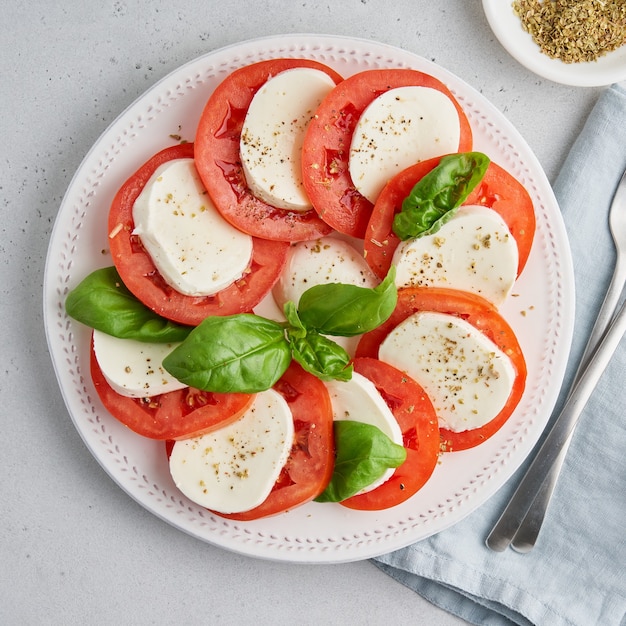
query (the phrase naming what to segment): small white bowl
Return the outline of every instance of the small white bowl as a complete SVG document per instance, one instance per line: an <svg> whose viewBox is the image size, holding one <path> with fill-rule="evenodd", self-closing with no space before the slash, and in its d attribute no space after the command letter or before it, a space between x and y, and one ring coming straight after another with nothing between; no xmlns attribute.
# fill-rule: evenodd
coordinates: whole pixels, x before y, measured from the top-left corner
<svg viewBox="0 0 626 626"><path fill-rule="evenodd" d="M483 8L489 24L500 43L518 62L539 76L561 84L584 87L592 87L603 86L626 80L626 46L617 49L591 62L567 63L552 58L541 52L539 47L533 40L530 34L523 30L520 18L516 15L512 7L512 0L483 0Z"/></svg>

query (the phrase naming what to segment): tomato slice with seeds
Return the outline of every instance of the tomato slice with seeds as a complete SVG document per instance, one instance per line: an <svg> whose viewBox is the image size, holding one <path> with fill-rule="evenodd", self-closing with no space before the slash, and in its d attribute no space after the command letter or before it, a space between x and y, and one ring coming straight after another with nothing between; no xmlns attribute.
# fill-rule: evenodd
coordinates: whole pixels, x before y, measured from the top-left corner
<svg viewBox="0 0 626 626"><path fill-rule="evenodd" d="M314 206L322 218L336 230L345 234L362 239L365 235L373 204L357 191L349 173L349 152L353 134L357 123L364 110L376 97L393 88L408 86L422 86L437 89L450 98L458 112L461 132L458 151L462 152L471 150L473 142L471 128L468 120L460 105L446 86L433 76L411 69L380 69L363 71L343 80L322 102L308 128L303 147L303 179L306 190Z"/></svg>
<svg viewBox="0 0 626 626"><path fill-rule="evenodd" d="M250 511L230 514L218 513L223 517L242 521L251 520L278 514L310 501L322 492L328 484L332 475L334 460L333 414L329 395L322 381L305 371L294 361L273 388L285 398L293 414L295 430L294 442L289 458L271 492L264 502Z"/></svg>
<svg viewBox="0 0 626 626"><path fill-rule="evenodd" d="M364 335L357 346L356 356L377 358L380 344L392 330L409 316L420 311L427 311L443 313L458 317L470 323L498 346L511 359L516 375L510 395L505 405L497 416L482 427L462 432L455 432L445 428L440 429L442 449L446 451L456 451L474 447L494 435L509 418L519 403L524 391L527 373L526 363L520 346L513 330L494 306L480 296L461 291L431 287L399 289L397 306L390 318L378 328Z"/></svg>
<svg viewBox="0 0 626 626"><path fill-rule="evenodd" d="M405 462L395 470L390 479L372 491L346 499L341 504L351 509L368 510L381 510L395 506L405 501L418 492L428 480L436 467L440 449L440 441L437 417L431 402L426 393L418 383L394 367L377 359L364 357L354 359L354 370L372 381L387 404L400 425L407 454Z"/></svg>
<svg viewBox="0 0 626 626"><path fill-rule="evenodd" d="M270 290L278 278L286 261L289 244L254 238L252 258L249 270L244 277L212 296L188 296L177 291L163 279L138 237L133 234L134 225L132 213L134 203L157 168L168 161L177 159L194 157L194 144L187 143L166 148L153 156L124 183L114 198L109 213L108 225L109 231L109 243L113 261L124 284L140 300L159 315L182 324L196 325L210 315L227 315L250 311Z"/></svg>
<svg viewBox="0 0 626 626"><path fill-rule="evenodd" d="M272 76L292 68L305 67L324 71L336 84L343 79L339 74L324 64L308 59L273 59L252 64L238 69L223 80L209 98L201 115L196 134L196 167L215 205L227 221L246 233L266 239L292 242L315 239L329 233L331 229L312 209L303 212L289 211L271 206L255 196L248 188L240 159L240 136L246 113L255 94Z"/></svg>
<svg viewBox="0 0 626 626"><path fill-rule="evenodd" d="M466 205L481 205L492 209L500 215L507 225L517 244L518 252L518 277L521 273L530 253L535 232L536 220L532 201L527 191L511 174L495 163L491 162L480 184L473 190L464 203ZM383 189L374 207L369 220L364 241L365 257L372 270L381 278L386 276L392 261L393 255L400 241L392 229L394 215L400 211L403 200L409 195L414 185L440 162L441 157L436 157L410 167L397 174Z"/></svg>
<svg viewBox="0 0 626 626"><path fill-rule="evenodd" d="M198 436L237 420L253 402L255 394L225 394L207 392L192 388L187 388L169 392L148 398L130 398L117 393L108 383L99 366L92 344L90 358L90 367L92 379L97 393L104 406L111 415L134 432L148 438L160 440L175 440Z"/></svg>

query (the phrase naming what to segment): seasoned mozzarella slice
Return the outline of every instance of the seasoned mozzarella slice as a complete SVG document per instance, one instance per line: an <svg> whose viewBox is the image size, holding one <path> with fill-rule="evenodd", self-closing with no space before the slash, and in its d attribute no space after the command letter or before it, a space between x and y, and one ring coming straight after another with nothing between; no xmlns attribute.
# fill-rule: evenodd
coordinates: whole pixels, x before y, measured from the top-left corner
<svg viewBox="0 0 626 626"><path fill-rule="evenodd" d="M381 344L378 358L405 372L422 385L432 402L439 419L440 426L456 432L478 428L495 418L504 406L511 392L515 378L515 370L508 356L484 335L469 323L455 316L432 312L420 312L410 316L394 329Z"/></svg>
<svg viewBox="0 0 626 626"><path fill-rule="evenodd" d="M226 222L212 204L197 174L193 159L177 159L164 164L157 169L140 194L133 207L134 234L138 235L161 275L168 284L181 293L192 296L205 296L215 294L243 276L249 265L252 254L252 238L236 229Z"/></svg>
<svg viewBox="0 0 626 626"><path fill-rule="evenodd" d="M503 219L496 211L483 206L461 206L454 217L440 229L437 233L401 242L396 250L392 261L397 270L396 283L398 287L413 286L431 286L444 287L474 292L499 306L509 295L516 279L518 262L518 251L516 242Z"/></svg>
<svg viewBox="0 0 626 626"><path fill-rule="evenodd" d="M287 403L279 393L271 389L257 394L251 407L237 421L205 435L175 442L170 457L170 472L178 488L193 501L202 506L220 513L231 513L247 511L261 504L268 496L290 454L294 436L293 418Z"/></svg>
<svg viewBox="0 0 626 626"><path fill-rule="evenodd" d="M330 283L341 283L370 288L375 287L378 283L362 254L346 241L333 237L325 237L311 241L299 242L291 246L285 267L273 290L273 295L279 307L283 307L284 303L290 300L297 304L303 292L316 285Z"/></svg>
<svg viewBox="0 0 626 626"><path fill-rule="evenodd" d="M362 113L354 131L349 154L349 171L356 189L371 202L375 202L384 185L398 172L417 162L458 150L460 138L460 125L458 112L450 98L437 89L418 86L407 86L389 90L374 99Z"/></svg>
<svg viewBox="0 0 626 626"><path fill-rule="evenodd" d="M240 147L241 160L247 184L255 195L272 206L293 211L304 211L312 207L303 186L301 171L301 152L304 135L309 123L322 100L335 85L332 79L322 71L311 68L294 68L280 73L268 80L255 94L247 111L241 134Z"/></svg>
<svg viewBox="0 0 626 626"><path fill-rule="evenodd" d="M128 339L121 339L94 329L93 336L93 342L94 352L99 366L105 378L111 387L120 395L137 398L149 397L187 387L182 383L169 374L162 366L163 359L179 344L175 343L149 343Z"/></svg>
<svg viewBox="0 0 626 626"><path fill-rule="evenodd" d="M403 446L403 439L400 427L393 414L372 382L354 371L351 380L345 382L336 380L326 382L332 406L334 420L351 420L366 423L377 427L395 443ZM388 480L394 473L394 468L390 468L380 478L363 489L358 493L364 493L374 489Z"/></svg>

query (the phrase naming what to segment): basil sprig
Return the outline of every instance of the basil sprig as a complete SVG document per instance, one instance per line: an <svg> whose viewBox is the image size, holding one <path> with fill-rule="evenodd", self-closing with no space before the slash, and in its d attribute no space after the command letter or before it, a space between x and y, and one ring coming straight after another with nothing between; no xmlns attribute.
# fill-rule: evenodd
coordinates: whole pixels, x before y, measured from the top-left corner
<svg viewBox="0 0 626 626"><path fill-rule="evenodd" d="M325 335L353 336L376 328L390 316L396 304L395 269L392 265L389 275L375 288L371 289L343 284L327 284L315 286L304 293L297 308L293 302L286 303L284 310L287 322L279 323L250 313L208 317L195 328L168 321L145 306L126 288L114 266L94 271L67 295L65 306L67 313L77 321L116 337L148 342L181 343L162 361L165 369L184 384L207 391L253 393L268 389L274 385L294 359L307 371L323 380L349 380L352 375L351 358L345 350Z"/></svg>
<svg viewBox="0 0 626 626"><path fill-rule="evenodd" d="M398 468L406 460L406 448L395 443L377 427L370 424L349 420L334 421L336 458L333 474L327 488L314 500L318 502L340 502L354 495L384 475L388 468Z"/></svg>
<svg viewBox="0 0 626 626"><path fill-rule="evenodd" d="M307 371L324 380L336 379L349 380L353 374L350 356L343 348L326 336L342 334L348 336L364 333L379 326L391 315L397 301L397 290L394 283L395 269L392 265L389 275L374 289L334 283L318 285L304 292L297 308L293 302L287 302L284 308L286 323L280 323L252 314L240 314L223 317L209 317L190 333L186 340L164 359L163 366L171 374L183 383L206 391L254 393L268 389L274 385L294 359Z"/></svg>
<svg viewBox="0 0 626 626"><path fill-rule="evenodd" d="M482 179L491 161L485 154L478 152L469 152L443 156L436 167L418 181L402 204L401 211L394 216L392 231L402 240L433 234L439 230L443 224L453 217L456 211Z"/></svg>
<svg viewBox="0 0 626 626"><path fill-rule="evenodd" d="M73 318L90 327L119 338L133 339L144 342L166 343L183 341L189 334L192 327L177 324L163 318L141 303L124 285L115 267L107 267L93 271L67 295L65 303L66 312Z"/></svg>

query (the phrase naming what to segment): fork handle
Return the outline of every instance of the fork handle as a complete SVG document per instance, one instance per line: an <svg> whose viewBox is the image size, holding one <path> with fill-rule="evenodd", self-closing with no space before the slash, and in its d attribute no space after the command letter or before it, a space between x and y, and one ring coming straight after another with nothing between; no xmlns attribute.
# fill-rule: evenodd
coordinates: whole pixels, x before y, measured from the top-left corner
<svg viewBox="0 0 626 626"><path fill-rule="evenodd" d="M567 440L554 463L550 469L540 489L511 541L511 547L518 552L525 553L529 551L534 547L539 533L566 455L572 439L571 435ZM590 335L574 379L573 388L576 384L588 361L593 350L599 343L617 307L626 279L626 256L619 254L610 284Z"/></svg>
<svg viewBox="0 0 626 626"><path fill-rule="evenodd" d="M573 431L580 415L626 330L626 301L607 331L602 341L594 353L544 442L502 514L487 538L486 543L490 549L500 552L506 549L509 545L543 483L547 473L553 465Z"/></svg>
<svg viewBox="0 0 626 626"><path fill-rule="evenodd" d="M571 433L550 469L539 490L513 536L510 544L513 549L520 553L527 553L534 547L540 531L552 496L572 438Z"/></svg>
<svg viewBox="0 0 626 626"><path fill-rule="evenodd" d="M575 385L584 369L587 365L593 351L600 343L601 339L610 323L619 303L620 297L626 283L626 254L618 254L613 275L602 305L598 314L576 373L574 381Z"/></svg>

